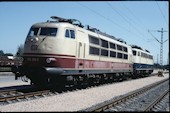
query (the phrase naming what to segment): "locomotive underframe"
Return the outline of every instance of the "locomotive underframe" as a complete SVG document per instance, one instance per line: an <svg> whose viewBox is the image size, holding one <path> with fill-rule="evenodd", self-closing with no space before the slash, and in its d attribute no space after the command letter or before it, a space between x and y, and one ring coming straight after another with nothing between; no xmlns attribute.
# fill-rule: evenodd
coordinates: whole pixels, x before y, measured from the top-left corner
<svg viewBox="0 0 170 113"><path fill-rule="evenodd" d="M98 83L104 81L110 80L118 78L118 77L123 79L128 77L129 74L129 78L132 74L133 70L125 69L124 70L116 69L109 70L109 69L102 70L98 70L92 69L94 70L80 69L74 70L61 68L49 67L25 67L19 66L21 67L18 67L17 71L14 72L17 79L17 77L20 77L25 76L30 79L32 84L37 84L42 85L49 84L54 83L52 84L59 83L61 84L61 80L63 83L67 81L67 84L78 84L78 82L89 82L89 84ZM125 75L127 76L124 76Z"/></svg>
<svg viewBox="0 0 170 113"><path fill-rule="evenodd" d="M39 85L42 86L51 85L56 88L62 88L66 86L64 85L71 85L75 87L79 87L93 85L97 85L102 84L107 82L120 81L124 80L125 79L142 77L147 76L154 71L152 69L148 69L148 71L144 70L131 70L123 69L125 70L116 69L108 70L110 69L104 70L94 70L96 69L91 70L83 69L71 70L62 68L48 67L24 67L20 66L19 68L18 66L18 71L16 72L15 73L16 78L19 77L25 76L31 80L31 84Z"/></svg>

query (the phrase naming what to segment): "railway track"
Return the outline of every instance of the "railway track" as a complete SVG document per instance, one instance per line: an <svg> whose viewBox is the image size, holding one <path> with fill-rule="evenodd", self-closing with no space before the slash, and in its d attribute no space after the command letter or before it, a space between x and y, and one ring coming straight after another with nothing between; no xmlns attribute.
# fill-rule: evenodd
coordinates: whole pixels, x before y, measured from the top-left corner
<svg viewBox="0 0 170 113"><path fill-rule="evenodd" d="M44 88L36 87L38 86L26 85L22 85L20 86L16 86L16 87L14 86L3 88L0 90L0 105L4 105L12 103L19 102L25 100L29 100L35 98L41 97L46 95L50 93L50 90Z"/></svg>
<svg viewBox="0 0 170 113"><path fill-rule="evenodd" d="M18 102L25 100L29 100L34 98L35 99L41 97L48 96L52 95L59 94L58 92L54 91L49 88L43 89L38 89L38 87L31 86L29 87L28 87L24 89L25 88L20 88L19 90L15 89L16 88L12 89L0 90L0 105L8 104ZM71 88L72 87L68 87L67 91L66 89L60 92L61 93L65 93L69 92ZM70 91L77 91L77 89L73 89L73 90ZM153 76L157 74L155 74L150 75ZM78 89L78 90L82 90L83 88L82 89ZM96 87L98 86L93 86Z"/></svg>
<svg viewBox="0 0 170 113"><path fill-rule="evenodd" d="M154 111L152 110L157 111L161 110L160 109L158 105L159 105L159 102L160 104L162 100L166 99L169 95L169 90L167 90L164 92L159 96L145 108L144 111Z"/></svg>
<svg viewBox="0 0 170 113"><path fill-rule="evenodd" d="M162 100L165 96L167 99L167 94L169 98L169 79L166 79L150 85L134 91L130 93L117 97L111 100L107 101L104 102L86 109L80 111L91 111L98 112L105 111L103 112L118 111L151 111L157 108L159 108L155 106L158 105L161 99ZM169 107L169 100L168 102L167 101ZM165 108L165 112L167 109L168 108ZM167 93L162 93L162 92L166 92Z"/></svg>
<svg viewBox="0 0 170 113"><path fill-rule="evenodd" d="M49 95L50 91L51 90L41 90L43 91L38 91L26 93L16 91L12 91L6 92L8 91L2 92L0 94L0 105L6 105L4 104L14 103L18 101L18 102L21 101L25 100L29 100L33 98L37 98L42 97L46 95Z"/></svg>

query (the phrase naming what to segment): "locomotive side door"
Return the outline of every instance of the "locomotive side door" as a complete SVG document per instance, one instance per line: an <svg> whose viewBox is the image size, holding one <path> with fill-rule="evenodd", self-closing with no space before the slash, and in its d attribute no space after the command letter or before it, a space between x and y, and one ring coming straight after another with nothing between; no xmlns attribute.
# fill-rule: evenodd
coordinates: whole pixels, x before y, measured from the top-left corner
<svg viewBox="0 0 170 113"><path fill-rule="evenodd" d="M85 45L86 47L85 42L85 33L83 31L77 30L77 37L76 35L77 39L76 37L77 41L77 62L76 60L77 64L77 68L84 68L84 64L85 52Z"/></svg>

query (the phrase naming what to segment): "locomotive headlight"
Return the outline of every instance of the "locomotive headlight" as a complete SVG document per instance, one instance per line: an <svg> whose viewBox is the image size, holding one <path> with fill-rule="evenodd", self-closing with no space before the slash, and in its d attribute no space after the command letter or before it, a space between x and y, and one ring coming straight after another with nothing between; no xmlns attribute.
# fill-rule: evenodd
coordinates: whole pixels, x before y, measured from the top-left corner
<svg viewBox="0 0 170 113"><path fill-rule="evenodd" d="M52 61L56 61L56 59L54 58L47 58L46 61L47 63L51 63Z"/></svg>

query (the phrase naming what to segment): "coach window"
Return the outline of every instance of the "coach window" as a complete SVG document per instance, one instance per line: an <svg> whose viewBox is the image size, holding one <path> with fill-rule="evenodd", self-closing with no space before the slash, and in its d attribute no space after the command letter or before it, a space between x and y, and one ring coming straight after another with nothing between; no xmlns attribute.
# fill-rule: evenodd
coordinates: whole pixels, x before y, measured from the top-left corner
<svg viewBox="0 0 170 113"><path fill-rule="evenodd" d="M149 55L147 53L147 58L149 58Z"/></svg>
<svg viewBox="0 0 170 113"><path fill-rule="evenodd" d="M126 54L124 54L124 59L128 59L128 55Z"/></svg>
<svg viewBox="0 0 170 113"><path fill-rule="evenodd" d="M150 55L148 55L148 58L151 59Z"/></svg>
<svg viewBox="0 0 170 113"><path fill-rule="evenodd" d="M101 50L101 55L104 56L108 56L108 50L102 49Z"/></svg>
<svg viewBox="0 0 170 113"><path fill-rule="evenodd" d="M90 43L94 44L99 45L99 39L93 36L89 36L89 39Z"/></svg>
<svg viewBox="0 0 170 113"><path fill-rule="evenodd" d="M117 46L117 50L123 51L122 50L122 46L118 45Z"/></svg>
<svg viewBox="0 0 170 113"><path fill-rule="evenodd" d="M100 45L103 47L108 48L108 41L106 41L102 39L101 40L102 44Z"/></svg>
<svg viewBox="0 0 170 113"><path fill-rule="evenodd" d="M150 54L150 59L154 59L153 58Z"/></svg>
<svg viewBox="0 0 170 113"><path fill-rule="evenodd" d="M132 51L134 56L136 56L136 51L134 50Z"/></svg>
<svg viewBox="0 0 170 113"><path fill-rule="evenodd" d="M144 56L146 59L146 54L144 52Z"/></svg>
<svg viewBox="0 0 170 113"><path fill-rule="evenodd" d="M127 47L123 47L123 51L126 52L127 52Z"/></svg>
<svg viewBox="0 0 170 113"><path fill-rule="evenodd" d="M110 57L116 57L116 52L112 51L110 51Z"/></svg>
<svg viewBox="0 0 170 113"><path fill-rule="evenodd" d="M117 58L122 58L122 53L117 53Z"/></svg>
<svg viewBox="0 0 170 113"><path fill-rule="evenodd" d="M110 43L110 48L115 49L116 49L116 47L114 43Z"/></svg>
<svg viewBox="0 0 170 113"><path fill-rule="evenodd" d="M95 55L99 55L99 48L93 47L90 46L90 50L89 53Z"/></svg>
<svg viewBox="0 0 170 113"><path fill-rule="evenodd" d="M145 52L145 58L147 58L147 54Z"/></svg>

